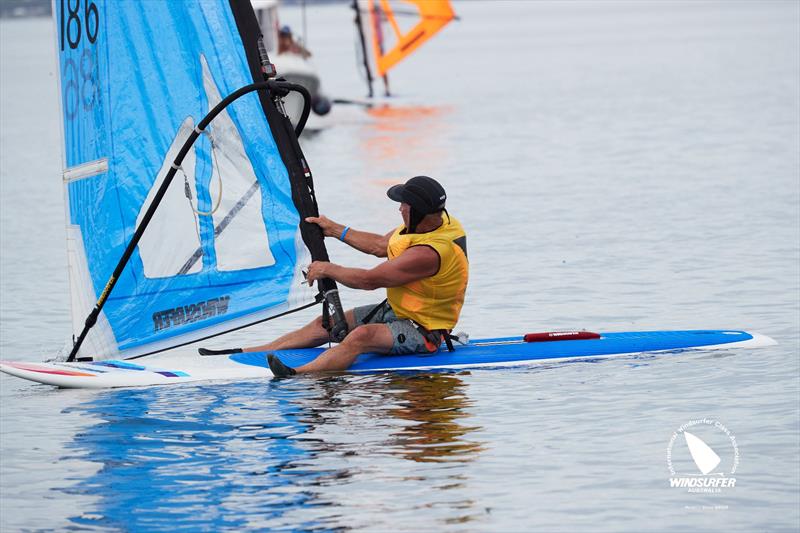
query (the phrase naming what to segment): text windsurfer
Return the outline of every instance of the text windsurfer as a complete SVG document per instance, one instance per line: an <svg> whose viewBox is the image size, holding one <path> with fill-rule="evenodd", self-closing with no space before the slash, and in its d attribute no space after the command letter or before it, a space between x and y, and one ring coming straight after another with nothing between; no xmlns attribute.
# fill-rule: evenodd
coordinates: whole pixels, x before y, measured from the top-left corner
<svg viewBox="0 0 800 533"><path fill-rule="evenodd" d="M286 377L297 373L346 370L361 353L372 352L386 354L432 353L437 351L457 322L463 304L468 278L468 265L465 233L460 223L445 210L446 193L438 181L426 176L415 176L405 183L391 187L387 192L389 198L400 203L403 224L385 235L381 235L355 230L332 221L324 216L306 218L308 222L319 224L326 237L335 237L361 252L388 259L372 269L351 268L328 262L315 261L310 265L307 276L309 284L326 277L352 288L371 290L386 287L388 297L381 304L358 307L345 312L350 332L341 343L325 351L312 361L297 368L286 366L276 355L268 354L268 364L276 377ZM249 352L316 347L328 342L329 336L320 316L304 327L289 333L267 344L243 349Z"/></svg>

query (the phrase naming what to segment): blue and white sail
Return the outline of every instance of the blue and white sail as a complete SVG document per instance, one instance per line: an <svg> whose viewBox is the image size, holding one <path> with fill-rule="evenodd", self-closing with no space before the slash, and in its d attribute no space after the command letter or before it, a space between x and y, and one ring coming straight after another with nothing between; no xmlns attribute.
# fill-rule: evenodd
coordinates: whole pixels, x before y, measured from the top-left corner
<svg viewBox="0 0 800 533"><path fill-rule="evenodd" d="M232 7L237 0L185 0L146 2L103 0L55 0L64 141L64 174L73 330L78 335L182 145L205 115L226 95L255 81ZM301 217L295 204L289 174L257 93L247 94L225 109L206 129L184 159L174 179L82 347L78 356L100 358L150 353L226 331L273 316L314 300L314 292L302 283L301 266L310 260L298 228Z"/></svg>

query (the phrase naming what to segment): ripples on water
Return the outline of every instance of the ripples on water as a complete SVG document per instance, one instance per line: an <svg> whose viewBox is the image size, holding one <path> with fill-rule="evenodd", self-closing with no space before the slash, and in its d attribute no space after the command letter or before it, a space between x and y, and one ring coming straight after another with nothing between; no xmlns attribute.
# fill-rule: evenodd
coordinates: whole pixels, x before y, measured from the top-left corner
<svg viewBox="0 0 800 533"><path fill-rule="evenodd" d="M340 376L316 379L117 391L99 394L92 402L67 409L66 414L78 413L99 422L70 441L63 459L100 464L98 472L67 489L66 493L98 496L91 513L71 518L76 524L150 530L176 520L184 527L243 528L247 527L329 529L382 525L388 529L399 514L429 512L445 521L469 521L477 503L457 493L469 473L467 466L481 451L481 441L469 437L477 428L468 424L470 401L464 396L464 385L458 376L445 374Z"/></svg>
<svg viewBox="0 0 800 533"><path fill-rule="evenodd" d="M0 376L0 527L3 531L61 529L120 530L311 530L492 531L797 530L800 519L799 395L800 169L798 3L790 2L681 3L463 2L455 6L462 18L392 78L399 103L373 110L338 108L303 141L325 214L365 229L387 229L397 223L396 205L384 199L387 186L417 171L440 177L448 184L450 209L470 231L471 282L460 326L475 337L570 327L613 330L739 326L764 332L781 342L772 349L686 353L458 374L385 374L104 391L60 391ZM61 349L69 330L57 118L49 20L1 21L2 136L0 214L0 356L38 361ZM670 436L681 424L703 416L721 420L735 432L742 453L736 491L720 495L697 495L669 489L665 455ZM342 5L309 9L310 43L331 96L361 95L349 38L350 13ZM311 314L238 333L230 342L243 345L279 335ZM335 261L357 265L373 264L333 243L328 247ZM349 306L380 301L380 295L347 291ZM299 12L285 9L286 21L298 26Z"/></svg>

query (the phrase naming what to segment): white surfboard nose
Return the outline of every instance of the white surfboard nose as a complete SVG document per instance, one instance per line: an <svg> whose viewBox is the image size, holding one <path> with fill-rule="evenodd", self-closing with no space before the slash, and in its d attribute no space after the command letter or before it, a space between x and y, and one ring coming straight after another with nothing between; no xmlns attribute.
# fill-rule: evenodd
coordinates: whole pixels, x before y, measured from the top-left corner
<svg viewBox="0 0 800 533"><path fill-rule="evenodd" d="M778 344L778 342L772 338L762 334L758 333L753 333L754 339L758 339L762 346L769 346Z"/></svg>

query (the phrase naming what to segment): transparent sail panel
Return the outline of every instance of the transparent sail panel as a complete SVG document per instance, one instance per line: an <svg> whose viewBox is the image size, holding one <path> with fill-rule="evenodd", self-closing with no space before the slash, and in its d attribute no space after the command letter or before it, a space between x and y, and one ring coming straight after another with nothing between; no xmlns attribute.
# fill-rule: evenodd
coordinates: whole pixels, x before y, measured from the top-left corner
<svg viewBox="0 0 800 533"><path fill-rule="evenodd" d="M195 182L196 159L194 150L190 150L182 163L182 168L177 174L174 185L168 189L150 223L149 231L145 232L139 243L139 252L145 277L150 278L162 278L171 277L181 274L195 274L202 270L202 251L199 230L199 219L193 204L197 196L197 188ZM147 208L152 202L181 147L194 129L194 120L189 116L181 125L167 153L157 177L142 206L136 220L137 227L141 223ZM188 186L189 194L185 194ZM165 254L165 249L171 251Z"/></svg>
<svg viewBox="0 0 800 533"><path fill-rule="evenodd" d="M242 139L228 112L224 110L214 121L210 133L212 148L211 154L213 175L210 181L210 193L213 213L215 257L218 271L232 271L271 266L276 262L270 250L268 236L262 213L262 192L253 167L245 151ZM210 108L218 104L222 99L208 69L207 63L203 60L204 85Z"/></svg>

